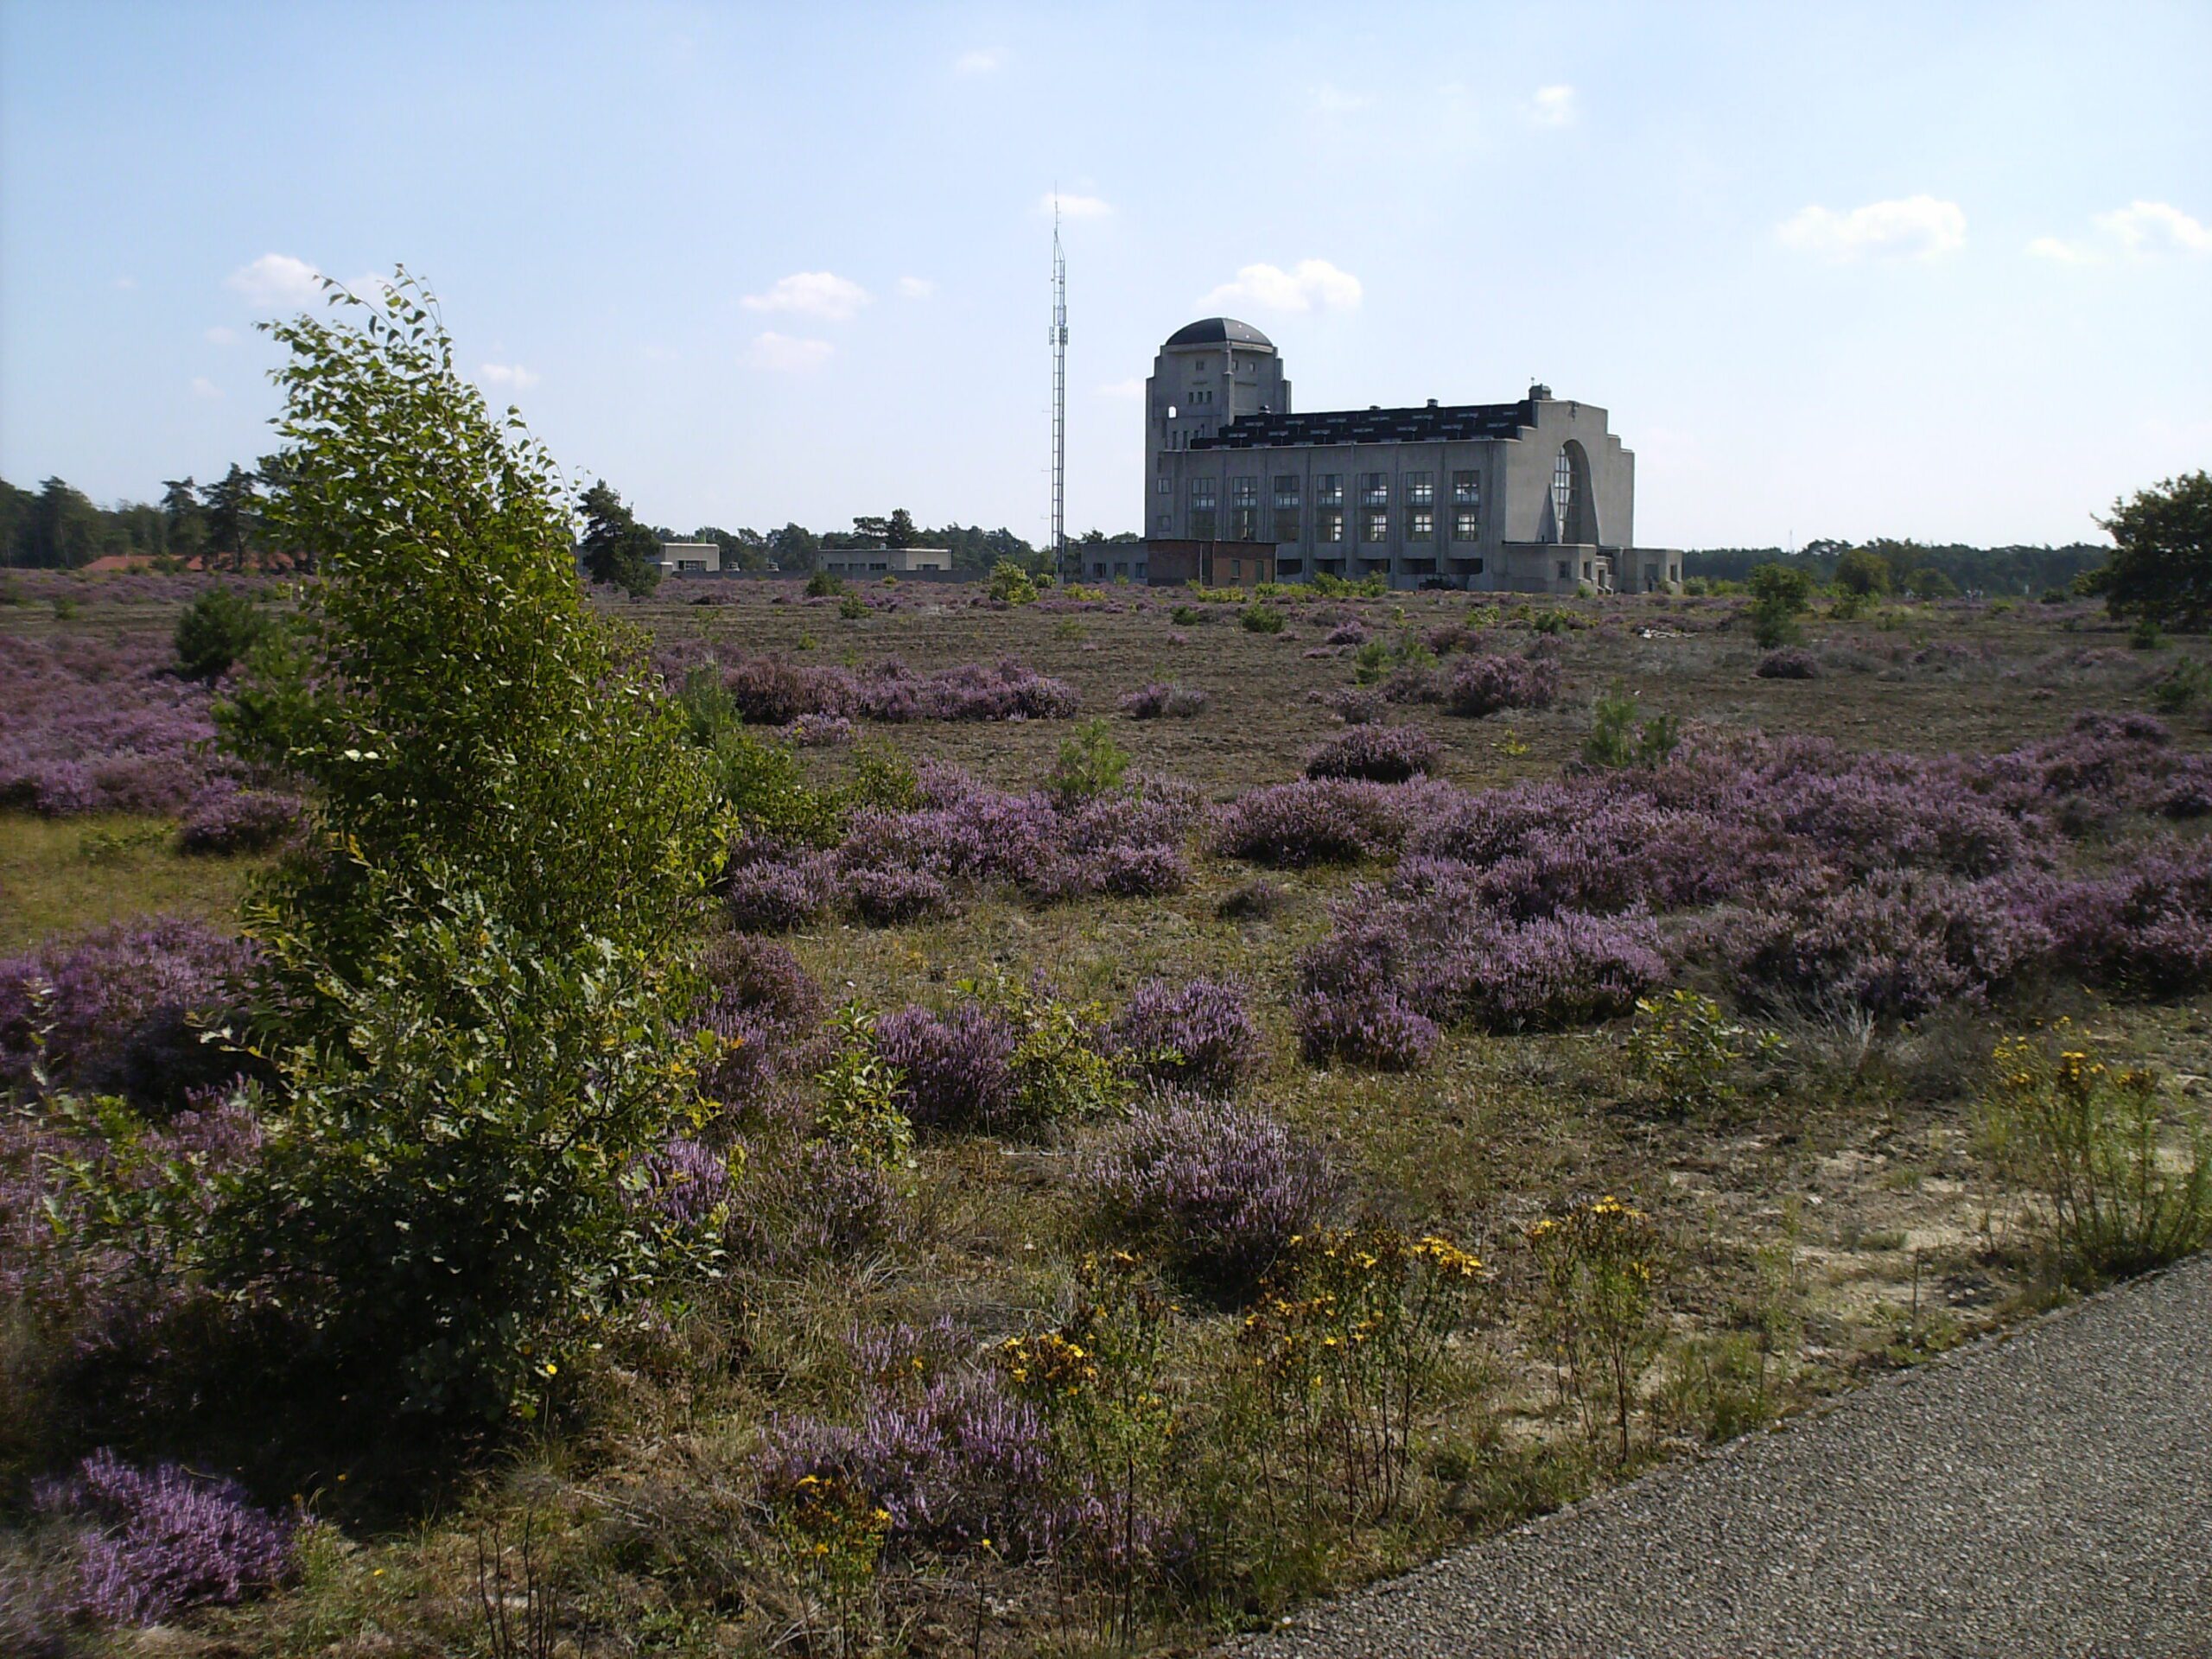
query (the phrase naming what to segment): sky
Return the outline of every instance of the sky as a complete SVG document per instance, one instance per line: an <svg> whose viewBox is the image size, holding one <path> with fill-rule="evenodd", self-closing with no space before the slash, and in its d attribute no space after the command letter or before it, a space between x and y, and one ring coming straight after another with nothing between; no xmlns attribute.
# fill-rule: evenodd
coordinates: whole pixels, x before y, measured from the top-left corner
<svg viewBox="0 0 2212 1659"><path fill-rule="evenodd" d="M1135 530L1144 512L1141 386L1161 340L1194 317L1240 316L1275 340L1301 409L1513 400L1535 379L1603 408L1637 460L1637 541L1654 546L1795 545L1817 537L2006 543L2090 540L2114 499L2212 459L2212 4L1236 5L235 4L0 0L0 476L23 486L58 474L105 504L270 452L276 353L253 324L312 300L316 273L357 283L402 263L433 284L463 365L499 406L512 402L578 485L604 476L654 524L829 527L892 508L1045 538L1049 513L1051 203L1058 200L1069 270L1068 524Z"/></svg>

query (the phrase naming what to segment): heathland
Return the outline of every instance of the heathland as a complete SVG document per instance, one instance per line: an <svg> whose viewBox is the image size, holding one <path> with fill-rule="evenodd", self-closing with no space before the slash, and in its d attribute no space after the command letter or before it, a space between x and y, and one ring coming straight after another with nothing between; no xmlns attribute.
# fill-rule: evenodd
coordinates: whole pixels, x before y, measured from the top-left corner
<svg viewBox="0 0 2212 1659"><path fill-rule="evenodd" d="M0 606L0 1646L219 1653L1017 1651L1183 1649L1571 1498L2201 1243L2212 1218L2202 1123L2212 930L2205 653L2077 601L1910 601L1770 582L1758 598L1176 592L671 581L648 601L586 599L531 519L506 543L457 509L475 552L401 565L326 550L319 590L213 577L24 575ZM528 518L533 474L486 445L500 499Z"/></svg>

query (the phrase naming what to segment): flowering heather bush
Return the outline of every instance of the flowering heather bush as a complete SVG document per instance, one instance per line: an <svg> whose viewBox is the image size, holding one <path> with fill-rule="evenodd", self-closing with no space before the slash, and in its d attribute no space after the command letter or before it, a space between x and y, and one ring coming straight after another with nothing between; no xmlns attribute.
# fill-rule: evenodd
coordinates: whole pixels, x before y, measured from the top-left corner
<svg viewBox="0 0 2212 1659"><path fill-rule="evenodd" d="M823 747L845 745L852 742L855 728L850 718L838 715L805 714L798 716L790 723L790 736L801 747Z"/></svg>
<svg viewBox="0 0 2212 1659"><path fill-rule="evenodd" d="M1484 653L1465 658L1452 671L1443 693L1443 705L1450 714L1479 718L1505 709L1548 708L1556 700L1560 684L1557 664L1548 660Z"/></svg>
<svg viewBox="0 0 2212 1659"><path fill-rule="evenodd" d="M268 791L237 789L220 783L202 790L192 800L180 825L178 849L189 854L231 854L263 851L287 840L299 830L304 815L304 804L296 796Z"/></svg>
<svg viewBox="0 0 2212 1659"><path fill-rule="evenodd" d="M1206 692L1179 684L1153 682L1125 696L1119 703L1122 712L1136 720L1163 718L1192 718L1202 714L1210 702Z"/></svg>
<svg viewBox="0 0 2212 1659"><path fill-rule="evenodd" d="M1214 834L1215 852L1282 868L1353 861L1395 853L1421 810L1436 799L1416 785L1386 785L1361 779L1307 779L1249 791L1222 810Z"/></svg>
<svg viewBox="0 0 2212 1659"><path fill-rule="evenodd" d="M42 1034L46 1069L54 1081L88 1091L124 1093L150 1106L177 1107L189 1090L227 1078L239 1069L238 1057L220 1046L202 1043L195 1017L220 1021L238 1006L243 982L258 959L251 946L194 921L167 918L115 925L0 962L0 1084L27 1087Z"/></svg>
<svg viewBox="0 0 2212 1659"><path fill-rule="evenodd" d="M1357 724L1313 750L1306 760L1305 771L1306 777L1361 779L1385 784L1400 783L1430 772L1441 756L1441 746L1430 735L1415 728Z"/></svg>
<svg viewBox="0 0 2212 1659"><path fill-rule="evenodd" d="M1112 1027L1113 1046L1137 1071L1158 1084L1205 1094L1228 1095L1260 1067L1263 1058L1262 1033L1238 986L1200 978L1182 983L1162 980L1150 981L1138 988Z"/></svg>
<svg viewBox="0 0 2212 1659"><path fill-rule="evenodd" d="M1475 926L1456 938L1414 982L1412 1001L1433 1017L1500 1031L1561 1029L1600 1021L1630 1012L1637 999L1664 983L1668 969L1655 925L1644 917L1605 918L1565 912L1516 924L1502 921L1493 927Z"/></svg>
<svg viewBox="0 0 2212 1659"><path fill-rule="evenodd" d="M280 1585L291 1571L298 1522L253 1506L243 1489L229 1481L200 1479L171 1463L140 1471L105 1449L86 1459L72 1478L41 1488L35 1499L41 1511L81 1528L74 1612L107 1622L149 1625L195 1605L233 1604Z"/></svg>
<svg viewBox="0 0 2212 1659"><path fill-rule="evenodd" d="M1071 717L1080 705L1073 689L1008 658L994 664L968 664L922 674L891 659L861 671L824 666L798 666L779 658L747 657L724 670L723 684L741 716L748 722L786 727L803 716L864 718L893 724L915 721L983 721Z"/></svg>
<svg viewBox="0 0 2212 1659"><path fill-rule="evenodd" d="M1396 992L1370 986L1343 996L1307 992L1298 1001L1296 1020L1303 1056L1315 1065L1338 1059L1380 1071L1415 1071L1427 1063L1441 1035L1439 1027Z"/></svg>
<svg viewBox="0 0 2212 1659"><path fill-rule="evenodd" d="M150 635L81 636L65 634L50 641L13 639L0 658L0 808L26 809L51 817L111 810L168 816L181 811L213 779L239 777L236 765L213 753L209 689L174 674L168 642Z"/></svg>
<svg viewBox="0 0 2212 1659"><path fill-rule="evenodd" d="M1758 677L1777 679L1810 680L1821 677L1819 661L1808 652L1799 648L1784 647L1767 653L1759 662L1755 671Z"/></svg>
<svg viewBox="0 0 2212 1659"><path fill-rule="evenodd" d="M841 1478L860 1486L888 1516L893 1545L954 1552L989 1541L994 1551L1017 1560L1050 1551L1062 1532L1060 1510L1046 1498L1055 1471L1050 1433L1036 1407L1009 1396L995 1370L982 1371L874 1391L857 1427L805 1416L772 1420L765 1433L759 1467L761 1491L772 1500L808 1479Z"/></svg>
<svg viewBox="0 0 2212 1659"><path fill-rule="evenodd" d="M1338 646L1356 646L1365 643L1370 636L1367 628L1357 620L1347 620L1336 625L1325 637L1325 644Z"/></svg>
<svg viewBox="0 0 2212 1659"><path fill-rule="evenodd" d="M893 868L856 870L849 875L846 885L860 918L873 925L895 925L950 912L954 907L951 892L941 877L923 869Z"/></svg>
<svg viewBox="0 0 2212 1659"><path fill-rule="evenodd" d="M800 855L788 858L761 858L728 869L722 877L725 902L733 924L741 930L765 933L789 932L821 918L833 907L837 896L834 864L827 855Z"/></svg>
<svg viewBox="0 0 2212 1659"><path fill-rule="evenodd" d="M728 1171L723 1159L710 1148L688 1137L676 1136L639 1162L644 1201L664 1220L685 1230L698 1228L726 1214L732 1196Z"/></svg>
<svg viewBox="0 0 2212 1659"><path fill-rule="evenodd" d="M702 1095L738 1110L760 1108L779 1077L808 1069L811 1059L799 1046L820 1025L825 1007L821 990L787 948L767 939L736 933L719 939L702 953L698 969L709 988L706 1001L689 1028L712 1032L723 1041L723 1051L699 1077Z"/></svg>
<svg viewBox="0 0 2212 1659"><path fill-rule="evenodd" d="M1310 693L1308 698L1335 715L1347 725L1355 726L1382 721L1387 714L1387 704L1380 693L1368 686L1340 687L1332 691Z"/></svg>
<svg viewBox="0 0 2212 1659"><path fill-rule="evenodd" d="M2212 850L2199 843L2186 849L2145 857L2123 873L2056 885L2044 898L2040 918L2055 942L2056 958L2089 982L2141 995L2186 995L2212 985Z"/></svg>
<svg viewBox="0 0 2212 1659"><path fill-rule="evenodd" d="M942 1017L919 1007L910 1007L880 1019L874 1033L877 1052L885 1061L904 1073L898 1102L918 1129L995 1128L1013 1122L1019 1116L1020 1088L1014 1065L1020 1038L1009 1019L977 1003L967 1001Z"/></svg>
<svg viewBox="0 0 2212 1659"><path fill-rule="evenodd" d="M1152 1251L1197 1280L1230 1288L1246 1288L1262 1279L1292 1239L1318 1224L1336 1188L1325 1154L1267 1112L1212 1101L1170 1095L1141 1109L1109 1135L1084 1172L1103 1227Z"/></svg>

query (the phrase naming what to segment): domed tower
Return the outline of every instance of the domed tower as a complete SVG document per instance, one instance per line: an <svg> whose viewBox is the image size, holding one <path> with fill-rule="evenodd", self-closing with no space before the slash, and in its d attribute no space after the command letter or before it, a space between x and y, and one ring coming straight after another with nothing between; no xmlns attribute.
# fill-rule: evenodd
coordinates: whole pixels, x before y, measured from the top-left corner
<svg viewBox="0 0 2212 1659"><path fill-rule="evenodd" d="M1211 438L1240 416L1291 413L1291 387L1274 346L1262 331L1242 321L1219 316L1197 321L1178 330L1164 342L1146 385L1146 498L1143 524L1150 534L1155 527L1157 480L1165 475L1159 459L1164 452L1187 449L1193 440Z"/></svg>

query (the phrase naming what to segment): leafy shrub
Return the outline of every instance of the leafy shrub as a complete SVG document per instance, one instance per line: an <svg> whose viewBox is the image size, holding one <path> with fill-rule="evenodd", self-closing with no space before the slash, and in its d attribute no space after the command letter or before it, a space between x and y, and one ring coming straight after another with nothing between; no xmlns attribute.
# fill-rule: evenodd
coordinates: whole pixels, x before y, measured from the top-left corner
<svg viewBox="0 0 2212 1659"><path fill-rule="evenodd" d="M2161 1109L2159 1079L2145 1068L2110 1069L2063 1020L2047 1038L2007 1037L1997 1046L1984 1116L1986 1147L2004 1176L2031 1192L2039 1202L2035 1222L2063 1274L2078 1281L2094 1281L2164 1266L2212 1243L2212 1146L2201 1110L2179 1123L2185 1147L2177 1162L2164 1154L2168 1114Z"/></svg>
<svg viewBox="0 0 2212 1659"><path fill-rule="evenodd" d="M1206 613L1191 605L1177 605L1171 612L1170 620L1177 627L1189 627L1201 625L1211 620Z"/></svg>
<svg viewBox="0 0 2212 1659"><path fill-rule="evenodd" d="M1678 988L1662 999L1638 999L1626 1052L1632 1071L1655 1087L1668 1109L1681 1116L1707 1116L1734 1109L1743 1098L1737 1075L1782 1047L1782 1039L1770 1033L1757 1033L1729 1019L1718 1002L1692 991Z"/></svg>
<svg viewBox="0 0 2212 1659"><path fill-rule="evenodd" d="M1588 766L1615 769L1630 766L1655 767L1664 763L1679 744L1679 723L1675 716L1665 712L1638 723L1639 706L1635 697L1617 683L1611 690L1599 696L1593 704L1591 728L1583 746L1582 758Z"/></svg>
<svg viewBox="0 0 2212 1659"><path fill-rule="evenodd" d="M2162 712L2171 715L2185 713L2212 692L2212 665L2185 658L2177 663L2151 687L2151 698Z"/></svg>
<svg viewBox="0 0 2212 1659"><path fill-rule="evenodd" d="M1332 1197L1334 1182L1322 1150L1294 1134L1271 1114L1225 1103L1172 1096L1141 1109L1111 1134L1086 1166L1083 1179L1104 1230L1146 1249L1197 1281L1238 1291L1256 1284L1293 1241L1316 1225Z"/></svg>
<svg viewBox="0 0 2212 1659"><path fill-rule="evenodd" d="M1046 791L1063 810L1078 806L1121 789L1127 772L1129 756L1114 740L1107 721L1095 718L1079 724L1072 736L1064 740L1046 782Z"/></svg>
<svg viewBox="0 0 2212 1659"><path fill-rule="evenodd" d="M1431 772L1441 756L1441 746L1435 739L1414 728L1357 724L1309 753L1304 768L1307 778L1357 778L1381 783L1398 783Z"/></svg>
<svg viewBox="0 0 2212 1659"><path fill-rule="evenodd" d="M1263 1058L1261 1030L1247 1007L1242 988L1222 982L1198 979L1180 983L1164 980L1150 981L1138 988L1112 1028L1113 1045L1141 1074L1160 1084L1204 1094L1229 1095L1261 1065Z"/></svg>
<svg viewBox="0 0 2212 1659"><path fill-rule="evenodd" d="M1557 664L1550 661L1488 653L1468 656L1453 669L1445 691L1444 706L1450 714L1479 718L1504 709L1547 708L1557 698L1560 677Z"/></svg>
<svg viewBox="0 0 2212 1659"><path fill-rule="evenodd" d="M1120 702L1121 711L1135 720L1162 718L1194 718L1204 712L1210 700L1205 691L1176 684L1154 682L1125 696Z"/></svg>
<svg viewBox="0 0 2212 1659"><path fill-rule="evenodd" d="M874 1036L878 1054L901 1074L898 1103L918 1128L1020 1133L1059 1121L1097 1116L1122 1098L1127 1090L1100 1049L1100 1011L1090 1005L1067 1004L1046 994L1002 979L981 984L963 982L968 998L944 1016L914 1007L882 1017Z"/></svg>
<svg viewBox="0 0 2212 1659"><path fill-rule="evenodd" d="M1001 560L995 565L988 580L988 597L993 601L1015 606L1022 606L1034 602L1039 596L1038 589L1029 573L1019 565L1009 561Z"/></svg>
<svg viewBox="0 0 2212 1659"><path fill-rule="evenodd" d="M1802 650L1783 649L1769 652L1758 664L1755 671L1758 677L1774 679L1810 680L1821 677L1820 665L1816 658Z"/></svg>
<svg viewBox="0 0 2212 1659"><path fill-rule="evenodd" d="M1281 611L1264 602L1255 601L1243 608L1239 617L1240 625L1245 631L1261 634L1278 634L1283 631L1287 619Z"/></svg>
<svg viewBox="0 0 2212 1659"><path fill-rule="evenodd" d="M858 620L865 619L869 614L869 607L866 601L860 594L848 592L839 598L838 613L841 619L846 620Z"/></svg>
<svg viewBox="0 0 2212 1659"><path fill-rule="evenodd" d="M189 678L208 682L219 679L236 663L245 660L270 629L271 621L249 594L220 584L204 589L178 619L173 639L181 671Z"/></svg>
<svg viewBox="0 0 2212 1659"><path fill-rule="evenodd" d="M101 1622L153 1625L194 1606L234 1604L278 1586L293 1570L298 1522L258 1509L235 1482L199 1478L170 1462L144 1471L123 1462L112 1451L102 1450L85 1459L71 1478L44 1485L36 1495L40 1510L79 1531L73 1611Z"/></svg>
<svg viewBox="0 0 2212 1659"><path fill-rule="evenodd" d="M809 598L823 598L842 596L848 593L847 584L842 577L826 570L817 569L810 574L804 589Z"/></svg>

